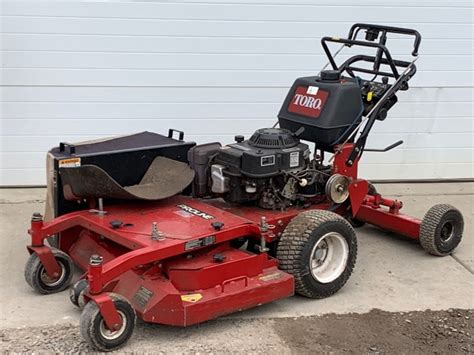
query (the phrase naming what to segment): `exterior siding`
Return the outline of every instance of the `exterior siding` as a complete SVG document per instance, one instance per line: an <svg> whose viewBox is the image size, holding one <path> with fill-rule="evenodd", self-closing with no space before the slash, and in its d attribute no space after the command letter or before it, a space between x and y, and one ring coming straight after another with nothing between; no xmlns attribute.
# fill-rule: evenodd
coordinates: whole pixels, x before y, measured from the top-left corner
<svg viewBox="0 0 474 355"><path fill-rule="evenodd" d="M406 143L402 146L386 154L367 153L360 168L361 176L373 179L399 179L470 178L474 176L473 157L473 5L471 1L424 0L420 1L398 0L378 1L372 0L349 1L271 0L175 1L122 2L38 1L5 1L0 3L1 22L0 151L0 185L45 185L45 152L60 141L71 142L147 130L164 133L170 127L186 131L186 139L202 143L210 141L232 142L235 134L250 135L255 129L272 125L288 89L295 77L316 74L326 61L318 40L325 35L345 36L353 22L368 22L417 28L423 36L417 73L411 83L412 89L399 95L399 103L384 122L377 122L368 143L369 147L382 147L402 138ZM408 39L396 38L389 45L394 58L406 59L410 48Z"/></svg>

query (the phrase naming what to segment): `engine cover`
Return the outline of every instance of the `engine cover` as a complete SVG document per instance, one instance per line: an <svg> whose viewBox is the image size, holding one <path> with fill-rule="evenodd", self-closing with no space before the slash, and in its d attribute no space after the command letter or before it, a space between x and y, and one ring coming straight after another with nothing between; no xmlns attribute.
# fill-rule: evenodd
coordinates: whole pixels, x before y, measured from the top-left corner
<svg viewBox="0 0 474 355"><path fill-rule="evenodd" d="M278 175L283 171L297 170L303 167L310 154L308 145L303 143L288 130L275 128L264 128L256 131L249 140L225 146L220 149L214 161L217 164L224 166L226 175L243 176L255 178L267 178Z"/></svg>

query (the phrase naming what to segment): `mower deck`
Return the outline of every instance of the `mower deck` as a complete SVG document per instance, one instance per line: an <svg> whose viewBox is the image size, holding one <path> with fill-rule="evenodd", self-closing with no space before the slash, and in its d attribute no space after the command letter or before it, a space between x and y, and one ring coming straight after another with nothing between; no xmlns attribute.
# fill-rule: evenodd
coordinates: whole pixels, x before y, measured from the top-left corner
<svg viewBox="0 0 474 355"><path fill-rule="evenodd" d="M245 237L253 236L257 242L263 234L269 243L300 209L294 208L284 211L263 211L261 216L249 207L232 207L219 200L202 201L183 196L176 196L162 201L112 206L108 206L104 213L94 210L78 211L43 224L41 230L42 237L60 232L59 248L67 252L74 262L84 270L90 268L90 255L101 255L102 261L100 272L88 271L93 277L89 279L91 298L94 298L94 291L114 292L124 296L131 302L137 313L144 321L180 326L186 326L289 296L294 294L294 277L278 269L278 261L267 254L244 251L230 245L230 241L238 236ZM267 218L271 232L261 233L258 224L264 213ZM55 267L53 258L43 257L45 269L54 274ZM46 246L37 246L33 245L28 248L40 255Z"/></svg>
<svg viewBox="0 0 474 355"><path fill-rule="evenodd" d="M240 238L251 238L257 248L261 248L262 237L268 244L279 236L292 218L303 210L299 207L292 207L283 211L259 210L252 207L230 205L220 199L200 200L185 196L176 196L162 201L109 206L104 211L86 210L71 213L48 222L32 222L31 234L33 242L29 250L38 254L46 270L53 277L59 266L43 244L43 239L60 232L59 248L67 252L74 262L84 270L88 270L89 298L101 302L97 297L104 292L112 292L125 296L131 303L140 317L145 321L180 326L186 326L293 295L294 291L294 280L292 275L278 269L278 261L267 254L265 250L250 252L230 243ZM367 195L359 210L370 217L371 211L379 216L390 215L396 222L407 218L396 211L384 210ZM329 204L325 201L305 209L329 209ZM96 266L90 264L91 255L101 255L101 264ZM358 189L365 193L368 187L359 180ZM261 227L262 218L266 219L267 229ZM417 226L421 222L413 219ZM391 200L383 199L386 204Z"/></svg>

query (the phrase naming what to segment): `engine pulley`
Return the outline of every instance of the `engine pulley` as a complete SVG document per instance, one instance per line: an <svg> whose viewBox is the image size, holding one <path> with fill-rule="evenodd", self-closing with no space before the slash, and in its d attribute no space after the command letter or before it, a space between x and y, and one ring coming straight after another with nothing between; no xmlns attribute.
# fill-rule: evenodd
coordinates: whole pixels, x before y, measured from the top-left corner
<svg viewBox="0 0 474 355"><path fill-rule="evenodd" d="M349 191L348 189L350 182L349 178L345 176L338 174L333 174L328 180L326 184L325 191L326 195L330 201L338 204L346 201L349 196Z"/></svg>

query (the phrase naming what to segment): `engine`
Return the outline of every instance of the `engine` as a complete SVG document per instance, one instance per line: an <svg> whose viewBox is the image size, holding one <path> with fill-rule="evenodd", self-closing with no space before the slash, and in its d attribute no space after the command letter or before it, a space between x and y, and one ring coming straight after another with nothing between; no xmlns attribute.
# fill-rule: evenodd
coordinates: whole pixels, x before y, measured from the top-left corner
<svg viewBox="0 0 474 355"><path fill-rule="evenodd" d="M243 136L236 136L236 142L222 147L219 143L204 144L191 149L187 159L196 173L192 194L197 197L220 196L230 203L241 203L252 202L265 209L281 209L297 203L305 204L308 200L327 197L336 204L347 199L349 182L345 177L337 174L331 175L331 167L323 164L323 152L334 152L335 147L353 134L361 120L364 109L359 81L352 78L342 78L338 71L323 71L320 76L298 78L292 86L278 115L279 128L267 128L259 129L246 141ZM315 143L315 149L321 153L312 159L308 145L299 141L301 139Z"/></svg>
<svg viewBox="0 0 474 355"><path fill-rule="evenodd" d="M311 160L309 146L300 142L299 138L288 130L276 128L264 128L256 131L249 140L244 140L244 136L236 136L236 143L222 147L214 145L205 145L200 149L198 145L190 158L191 164L198 174L207 180L208 189L204 180L194 188L195 195L201 196L209 194L222 196L229 203L244 203L253 202L266 209L281 209L297 203L303 203L308 199L315 198L323 192L327 180L330 174L330 168L323 165L321 161ZM207 160L207 170L205 173L203 165L200 170L197 162L203 163ZM201 159L204 155L207 159Z"/></svg>

